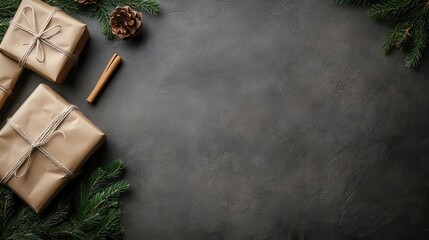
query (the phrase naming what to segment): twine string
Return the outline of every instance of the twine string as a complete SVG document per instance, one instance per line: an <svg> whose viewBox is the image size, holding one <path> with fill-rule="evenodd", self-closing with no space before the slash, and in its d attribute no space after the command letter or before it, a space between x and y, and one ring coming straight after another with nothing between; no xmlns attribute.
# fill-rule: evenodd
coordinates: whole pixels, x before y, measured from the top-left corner
<svg viewBox="0 0 429 240"><path fill-rule="evenodd" d="M19 29L28 33L34 37L28 42L22 44L28 46L26 50L21 58L19 62L20 65L26 67L26 64L29 57L34 50L36 51L36 58L39 63L44 62L45 58L45 52L43 46L45 44L68 57L70 59L75 63L77 63L77 56L74 54L66 50L54 42L49 39L61 32L61 27L59 24L52 26L48 28L48 26L54 16L59 10L58 8L53 8L53 9L48 16L40 30L38 32L37 27L34 6L28 5L21 10L21 14L25 19L29 27L27 27L12 20L11 23L12 24ZM28 11L31 12L31 20L26 12Z"/></svg>
<svg viewBox="0 0 429 240"><path fill-rule="evenodd" d="M26 175L28 171L29 167L31 163L31 156L34 151L37 150L44 154L48 159L69 176L73 176L73 173L46 151L43 147L49 140L57 134L61 134L66 139L66 135L63 131L57 130L59 126L67 117L71 112L78 109L75 105L70 105L56 116L50 123L37 139L33 142L25 133L22 128L10 119L7 120L7 122L29 145L24 151L24 153L17 163L14 166L5 176L0 183L6 184L12 177L20 178ZM25 163L25 167L22 173L17 172L22 168Z"/></svg>

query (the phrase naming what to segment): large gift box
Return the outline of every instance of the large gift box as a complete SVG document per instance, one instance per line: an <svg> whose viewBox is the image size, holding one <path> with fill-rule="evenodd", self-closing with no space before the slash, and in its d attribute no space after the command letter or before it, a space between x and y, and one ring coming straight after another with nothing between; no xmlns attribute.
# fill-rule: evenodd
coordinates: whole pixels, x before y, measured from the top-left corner
<svg viewBox="0 0 429 240"><path fill-rule="evenodd" d="M4 55L4 54L0 53L0 109L1 109L7 99L11 94L14 87L22 72L23 68L16 62Z"/></svg>
<svg viewBox="0 0 429 240"><path fill-rule="evenodd" d="M37 212L41 212L73 175L77 173L89 156L101 145L105 138L103 132L98 128L74 106L70 104L46 85L40 84L0 131L0 180L18 195Z"/></svg>
<svg viewBox="0 0 429 240"><path fill-rule="evenodd" d="M32 70L47 79L54 82L62 83L75 63L76 63L81 52L89 37L88 31L86 25L73 18L53 7L39 0L22 0L22 1L0 45L0 50L23 66Z"/></svg>

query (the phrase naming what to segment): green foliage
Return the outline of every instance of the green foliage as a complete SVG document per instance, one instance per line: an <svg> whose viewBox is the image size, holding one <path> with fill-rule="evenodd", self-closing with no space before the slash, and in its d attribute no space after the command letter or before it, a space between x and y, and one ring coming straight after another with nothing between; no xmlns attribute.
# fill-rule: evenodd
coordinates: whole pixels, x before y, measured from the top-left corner
<svg viewBox="0 0 429 240"><path fill-rule="evenodd" d="M158 2L151 0L118 0L113 2L117 3L116 4L117 6L119 1L120 2L122 3L118 5L127 5L133 8L138 9L143 9L149 13L157 15L160 11L160 6Z"/></svg>
<svg viewBox="0 0 429 240"><path fill-rule="evenodd" d="M3 37L8 27L8 22L4 21L5 20L0 20L0 40Z"/></svg>
<svg viewBox="0 0 429 240"><path fill-rule="evenodd" d="M101 30L103 35L108 39L112 39L114 36L111 30L111 28L109 22L109 14L108 16L109 11L103 6L101 6L97 14L97 18L100 24Z"/></svg>
<svg viewBox="0 0 429 240"><path fill-rule="evenodd" d="M41 239L45 240L72 239L80 240L101 239L121 239L123 236L124 228L120 221L121 212L119 198L122 193L129 189L129 183L122 179L124 168L122 161L116 161L104 168L98 168L88 176L83 176L83 179L76 179L68 188L64 189L55 203L42 214L38 214L24 204L9 190L5 186L0 186L0 239L5 240L33 239L37 240Z"/></svg>
<svg viewBox="0 0 429 240"><path fill-rule="evenodd" d="M391 25L386 35L385 41L381 48L383 53L388 54L394 49L398 49L406 53L405 61L405 65L410 68L416 69L420 68L423 58L425 52L429 43L429 0L364 0L335 0L338 4L361 5L367 5L370 7L367 11L368 16L373 19L390 23Z"/></svg>
<svg viewBox="0 0 429 240"><path fill-rule="evenodd" d="M377 20L388 21L395 21L403 19L408 17L410 12L414 9L415 5L415 1L411 0L391 0L389 1L383 2L372 5L370 9L368 9L367 14L372 18Z"/></svg>
<svg viewBox="0 0 429 240"><path fill-rule="evenodd" d="M81 5L71 0L42 0L51 5L60 8L61 10L70 14L78 14L92 17L96 17L99 21L103 35L108 39L112 39L113 35L110 28L109 21L110 14L115 6L123 6L127 5L135 9L140 9L152 14L156 15L160 13L160 4L155 0L98 0L95 4ZM18 7L21 0L0 0L0 41L4 35L4 34L7 29L9 20L13 17Z"/></svg>
<svg viewBox="0 0 429 240"><path fill-rule="evenodd" d="M377 1L378 0L337 0L335 1L339 4L350 5L367 5Z"/></svg>

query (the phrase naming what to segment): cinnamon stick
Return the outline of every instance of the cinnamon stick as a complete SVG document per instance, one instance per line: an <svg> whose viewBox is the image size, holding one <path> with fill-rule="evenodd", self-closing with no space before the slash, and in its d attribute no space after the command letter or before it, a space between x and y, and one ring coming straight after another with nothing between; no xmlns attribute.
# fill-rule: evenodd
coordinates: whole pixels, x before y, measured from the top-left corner
<svg viewBox="0 0 429 240"><path fill-rule="evenodd" d="M92 104L96 100L98 96L105 86L112 75L121 63L122 59L119 55L115 53L107 65L94 88L86 100L90 103Z"/></svg>

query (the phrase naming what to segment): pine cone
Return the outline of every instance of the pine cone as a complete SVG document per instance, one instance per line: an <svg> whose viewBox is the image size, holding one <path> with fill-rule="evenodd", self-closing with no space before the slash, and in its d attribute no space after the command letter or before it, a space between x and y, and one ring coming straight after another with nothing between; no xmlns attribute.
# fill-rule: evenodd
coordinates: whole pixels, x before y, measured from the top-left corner
<svg viewBox="0 0 429 240"><path fill-rule="evenodd" d="M124 39L136 36L140 31L142 24L142 13L137 11L133 9L128 6L122 7L116 7L112 12L110 18L110 25L112 29L112 33L118 36L119 38Z"/></svg>
<svg viewBox="0 0 429 240"><path fill-rule="evenodd" d="M93 4L96 3L96 0L73 0L76 2L83 5Z"/></svg>

